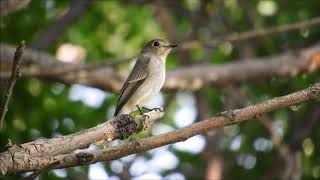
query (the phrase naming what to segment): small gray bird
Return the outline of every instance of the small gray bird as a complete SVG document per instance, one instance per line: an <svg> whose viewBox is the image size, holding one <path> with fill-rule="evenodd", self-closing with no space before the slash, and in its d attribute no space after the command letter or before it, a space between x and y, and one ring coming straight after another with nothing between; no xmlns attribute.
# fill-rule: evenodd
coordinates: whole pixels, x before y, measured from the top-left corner
<svg viewBox="0 0 320 180"><path fill-rule="evenodd" d="M155 39L148 42L144 47L140 53L134 66L132 70L124 84L120 92L120 96L118 100L114 116L118 116L122 114L128 114L133 111L137 107L141 113L141 111L139 107L143 107L147 102L157 94L158 94L164 83L165 79L165 61L167 56L173 48L177 46L176 44L171 44L164 40L159 39Z"/></svg>

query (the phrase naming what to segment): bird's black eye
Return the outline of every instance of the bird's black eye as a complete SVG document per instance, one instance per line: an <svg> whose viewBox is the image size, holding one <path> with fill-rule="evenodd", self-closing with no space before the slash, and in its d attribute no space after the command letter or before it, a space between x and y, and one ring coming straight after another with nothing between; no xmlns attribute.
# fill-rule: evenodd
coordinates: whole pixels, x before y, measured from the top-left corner
<svg viewBox="0 0 320 180"><path fill-rule="evenodd" d="M156 41L153 43L154 48L155 47L159 47L160 45L160 43Z"/></svg>

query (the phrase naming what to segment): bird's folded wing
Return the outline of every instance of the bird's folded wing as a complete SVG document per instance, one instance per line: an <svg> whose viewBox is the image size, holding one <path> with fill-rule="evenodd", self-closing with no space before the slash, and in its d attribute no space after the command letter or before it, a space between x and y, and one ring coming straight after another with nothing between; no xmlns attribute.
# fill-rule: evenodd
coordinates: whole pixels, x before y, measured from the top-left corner
<svg viewBox="0 0 320 180"><path fill-rule="evenodd" d="M122 107L125 105L135 92L138 88L145 80L148 76L149 75L148 70L148 65L150 61L150 57L146 56L139 56L133 69L129 75L122 88L120 92L120 96L117 104L115 112L115 116L117 116Z"/></svg>
<svg viewBox="0 0 320 180"><path fill-rule="evenodd" d="M146 74L142 74L140 78L139 76L137 79L132 80L128 82L130 84L135 82L140 81L146 78L148 74L149 73L144 73Z"/></svg>

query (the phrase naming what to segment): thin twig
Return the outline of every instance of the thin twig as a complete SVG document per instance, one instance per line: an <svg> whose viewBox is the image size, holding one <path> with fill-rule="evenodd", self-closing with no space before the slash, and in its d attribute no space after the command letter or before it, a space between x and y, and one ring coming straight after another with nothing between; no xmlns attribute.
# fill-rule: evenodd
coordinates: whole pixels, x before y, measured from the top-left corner
<svg viewBox="0 0 320 180"><path fill-rule="evenodd" d="M3 126L3 123L6 113L8 110L8 105L10 98L11 97L13 88L17 79L19 78L20 74L19 70L19 66L23 52L23 51L25 47L25 43L23 40L17 48L15 52L12 68L12 71L9 83L6 90L4 99L5 97L4 103L1 109L0 130Z"/></svg>
<svg viewBox="0 0 320 180"><path fill-rule="evenodd" d="M5 16L15 12L24 8L32 1L30 0L1 0L0 3L0 16Z"/></svg>
<svg viewBox="0 0 320 180"><path fill-rule="evenodd" d="M199 48L203 46L213 47L221 43L226 42L231 42L229 43L235 42L263 37L271 34L287 32L297 30L304 28L307 28L316 27L320 25L320 17L318 17L305 21L295 23L271 27L269 28L263 28L245 32L239 33L234 33L227 36L220 37L203 42L203 43L196 40L197 41L190 41L182 43L182 44L179 48L179 49L184 50Z"/></svg>
<svg viewBox="0 0 320 180"><path fill-rule="evenodd" d="M271 140L272 142L275 146L280 155L283 159L285 163L285 167L283 167L283 170L282 179L286 180L291 179L296 170L295 154L286 143L282 142L282 140L275 130L275 128L270 119L266 116L262 116L257 118L261 123L268 131L271 137Z"/></svg>
<svg viewBox="0 0 320 180"><path fill-rule="evenodd" d="M31 47L37 49L46 49L59 38L62 33L69 27L74 23L79 20L80 17L91 7L94 2L94 0L73 0L71 3L69 10L63 15L53 24L46 30L39 34L39 35L35 41L30 44Z"/></svg>

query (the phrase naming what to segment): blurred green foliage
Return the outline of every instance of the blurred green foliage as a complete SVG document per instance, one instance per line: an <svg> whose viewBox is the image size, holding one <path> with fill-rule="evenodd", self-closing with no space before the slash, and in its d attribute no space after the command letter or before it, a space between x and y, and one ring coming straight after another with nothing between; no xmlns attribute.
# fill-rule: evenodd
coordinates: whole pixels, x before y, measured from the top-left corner
<svg viewBox="0 0 320 180"><path fill-rule="evenodd" d="M40 137L48 138L73 133L97 125L112 115L117 98L115 94L108 93L100 107L91 107L79 100L75 101L70 100L70 87L59 83L47 82L34 79L20 78L16 83L5 122L5 128L0 137L0 147L3 151L9 138L15 144L25 143ZM98 1L80 19L62 34L56 43L52 45L48 51L53 54L62 43L71 43L84 47L87 52L86 62L89 63L104 59L116 57L131 57L137 54L145 42L154 38L167 38L155 14L157 8L150 4L141 5L127 4L114 0ZM262 137L270 140L270 136L266 129L257 121L253 120L226 128L221 149L221 157L224 165L223 174L224 179L258 179L268 174L272 164L276 162L281 157L273 145L269 151L257 151L254 147L255 140ZM222 17L230 20L234 25L233 31L241 32L252 29L245 16L246 10L251 12L258 27L267 27L292 23L309 19L320 15L320 0L299 1L295 0L274 1L278 8L273 16L262 16L256 8L261 1L256 0L248 2L250 9L244 9L234 0L226 1L210 1L206 11L219 11ZM68 0L33 0L26 8L8 16L1 18L1 43L17 44L20 40L25 40L27 45L64 13L70 4ZM244 83L238 86L249 95L251 102L257 102L305 88L310 84L320 81L320 72L312 74L301 74L290 79L286 78L277 78L257 84L251 83ZM317 43L320 38L320 29L312 28L265 37L254 41L258 46L254 47L253 56L269 56L286 50L307 47ZM304 145L298 145L301 171L301 179L311 179L320 178L320 122L317 121L308 140L304 140ZM288 142L297 126L302 126L314 109L314 104L305 104L295 112L290 109L282 109L270 114L270 118L282 123L284 142ZM201 153L196 155L169 148L179 158L179 165L174 169L161 172L164 176L171 172L180 172L185 174L186 179L204 179L206 171L206 159ZM207 98L211 115L224 110L224 102L227 97L223 89L208 86L203 89L203 93ZM230 54L224 52L222 48L216 48L210 62L214 64L222 64L240 58L239 48L251 42L243 42L235 44ZM191 30L192 22L188 17L178 16L173 12L169 11L178 35L177 39L186 39ZM247 169L237 163L243 154L249 154L256 158L255 166ZM179 107L174 99L170 107L168 116L161 121L174 127L173 116ZM201 2L196 0L180 0L179 4L194 13ZM88 166L67 169L68 178L75 178L77 173L87 176L88 172ZM176 55L170 55L167 66L171 69L179 67L180 63ZM230 144L239 134L242 140L239 149L230 150ZM190 52L194 61L198 61L203 55L203 50L195 49ZM221 27L214 27L218 35L226 35L232 31L220 24ZM60 179L55 173L42 174L39 179ZM109 175L117 174L111 170L109 162L104 162L105 167ZM306 153L306 147L313 147L312 153ZM150 154L142 153L141 155L150 158ZM1 86L1 98L3 98L3 90ZM193 169L189 172L186 167ZM19 178L19 175L11 178ZM223 6L218 5L223 2ZM203 24L203 28L208 24ZM276 177L280 177L280 173Z"/></svg>

